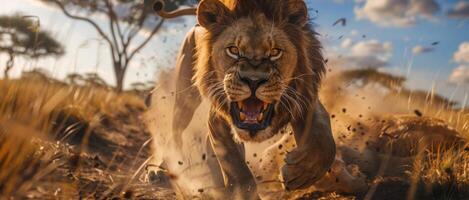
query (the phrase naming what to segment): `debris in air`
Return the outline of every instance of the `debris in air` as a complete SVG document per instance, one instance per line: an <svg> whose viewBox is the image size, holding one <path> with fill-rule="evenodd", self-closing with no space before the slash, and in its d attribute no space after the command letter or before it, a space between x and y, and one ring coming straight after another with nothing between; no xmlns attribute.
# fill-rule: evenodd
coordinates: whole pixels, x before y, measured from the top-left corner
<svg viewBox="0 0 469 200"><path fill-rule="evenodd" d="M423 116L422 112L418 110L414 110L415 115L419 117L422 117Z"/></svg>
<svg viewBox="0 0 469 200"><path fill-rule="evenodd" d="M342 26L346 26L347 22L346 18L342 18L338 19L338 20L334 22L333 26L337 26L335 25L340 24Z"/></svg>

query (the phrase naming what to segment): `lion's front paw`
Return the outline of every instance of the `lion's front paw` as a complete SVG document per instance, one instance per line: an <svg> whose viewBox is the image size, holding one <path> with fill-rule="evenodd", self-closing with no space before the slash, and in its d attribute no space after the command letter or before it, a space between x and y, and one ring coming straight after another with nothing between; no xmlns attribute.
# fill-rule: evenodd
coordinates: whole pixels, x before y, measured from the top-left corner
<svg viewBox="0 0 469 200"><path fill-rule="evenodd" d="M321 178L325 173L329 169L325 169L324 165L318 157L319 156L317 152L311 152L311 150L303 149L296 149L286 155L285 164L281 170L281 174L285 189L288 190L295 190L308 188Z"/></svg>
<svg viewBox="0 0 469 200"><path fill-rule="evenodd" d="M157 185L161 187L171 187L170 184L169 178L168 177L164 170L160 169L150 169L152 170L147 170L147 173L145 178L145 182L147 182L153 185Z"/></svg>

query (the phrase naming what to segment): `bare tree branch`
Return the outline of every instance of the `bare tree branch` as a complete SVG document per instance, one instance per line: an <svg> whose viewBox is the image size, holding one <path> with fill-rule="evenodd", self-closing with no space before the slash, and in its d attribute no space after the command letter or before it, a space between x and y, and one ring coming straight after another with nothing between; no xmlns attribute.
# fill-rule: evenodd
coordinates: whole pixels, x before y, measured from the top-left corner
<svg viewBox="0 0 469 200"><path fill-rule="evenodd" d="M104 39L107 41L112 52L112 55L115 59L115 52L114 54L115 48L108 36L104 33L104 32L97 24L97 23L92 20L88 18L75 15L71 14L60 1L56 0L51 0L51 2L55 3L62 11L67 17L77 20L83 21L88 23L94 27L103 38Z"/></svg>
<svg viewBox="0 0 469 200"><path fill-rule="evenodd" d="M158 20L147 6L145 2L141 0L133 2L134 1L121 1L115 2L111 0L100 0L98 4L83 5L78 1L56 0L46 0L58 6L67 17L80 21L86 22L94 27L101 37L105 40L109 47L113 63L114 72L116 77L116 88L118 91L122 91L126 71L135 55L144 48L163 25L164 19L160 19L155 26L147 36L143 37L143 41L137 45L135 49L130 49L131 44L137 43L135 38L139 38L139 33L144 29L146 20ZM98 23L88 16L81 16L67 10L68 6L73 6L93 12L98 12L105 15L108 21L104 26ZM125 9L130 9L126 16L121 16L115 6L119 3L125 4ZM89 1L95 3L99 1ZM177 0L181 2L186 0Z"/></svg>
<svg viewBox="0 0 469 200"><path fill-rule="evenodd" d="M132 40L137 34L141 29L142 28L141 26L137 28L131 28L128 35L127 36L127 42L126 42L127 44L131 43Z"/></svg>
<svg viewBox="0 0 469 200"><path fill-rule="evenodd" d="M115 31L115 24L119 22L118 21L116 18L116 13L114 12L112 3L108 0L105 0L106 8L107 6L107 10L106 12L110 19L109 22L109 30L110 28L112 38L115 45L116 56L117 55L118 57L116 58L120 60L120 59L122 56L122 51L121 53L119 42L117 41L117 37Z"/></svg>
<svg viewBox="0 0 469 200"><path fill-rule="evenodd" d="M161 27L164 21L164 19L161 19L155 27L147 38L132 52L128 58L128 60L130 60L134 57L136 53L140 51L151 39Z"/></svg>
<svg viewBox="0 0 469 200"><path fill-rule="evenodd" d="M119 37L120 40L122 45L125 45L124 36L124 34L123 33L119 22L116 23L117 30Z"/></svg>
<svg viewBox="0 0 469 200"><path fill-rule="evenodd" d="M36 59L49 56L61 56L65 51L61 43L53 38L54 37L47 32L35 27L39 23L30 20L29 18L18 14L12 15L0 15L0 35L2 42L0 45L0 53L4 53L8 54L9 58L6 63L6 66L4 70L4 76L7 80L9 72L14 66L15 58L20 56L23 57Z"/></svg>

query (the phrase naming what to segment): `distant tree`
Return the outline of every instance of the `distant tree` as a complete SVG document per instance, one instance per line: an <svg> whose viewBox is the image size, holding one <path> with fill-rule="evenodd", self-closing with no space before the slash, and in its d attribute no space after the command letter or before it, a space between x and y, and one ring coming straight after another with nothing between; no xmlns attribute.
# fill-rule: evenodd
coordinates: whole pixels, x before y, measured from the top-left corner
<svg viewBox="0 0 469 200"><path fill-rule="evenodd" d="M57 41L46 31L41 31L39 21L33 21L30 17L17 14L10 16L0 16L0 53L5 53L9 56L4 72L4 77L8 79L9 72L14 66L14 61L17 56L21 56L29 58L37 58L49 56L60 56L64 54L64 49L61 44Z"/></svg>
<svg viewBox="0 0 469 200"><path fill-rule="evenodd" d="M113 65L114 73L116 80L116 89L122 92L126 72L132 60L138 52L145 47L162 26L164 20L155 15L152 7L155 0L38 0L55 5L69 18L87 23L91 25L105 41L110 51ZM166 2L168 8L174 9L189 0L171 0ZM93 14L105 17L107 24L102 26L92 18ZM134 40L142 30L148 31L143 41Z"/></svg>
<svg viewBox="0 0 469 200"><path fill-rule="evenodd" d="M108 89L112 88L106 83L106 81L100 77L97 73L86 73L84 74L72 73L67 75L65 79L65 83L75 86L85 86L98 87Z"/></svg>
<svg viewBox="0 0 469 200"><path fill-rule="evenodd" d="M46 83L58 85L65 85L65 83L53 77L49 71L41 68L36 68L29 71L23 71L21 75L21 80L30 81L37 83L41 82L42 83Z"/></svg>
<svg viewBox="0 0 469 200"><path fill-rule="evenodd" d="M405 78L385 73L379 71L375 68L368 68L364 69L357 69L345 71L341 74L342 77L345 82L352 82L362 87L366 86L370 84L378 84L383 86L393 91L397 91L401 89L406 80Z"/></svg>
<svg viewBox="0 0 469 200"><path fill-rule="evenodd" d="M131 85L131 91L136 91L134 92L138 93L142 91L144 91L148 89L145 83L137 82L133 83Z"/></svg>
<svg viewBox="0 0 469 200"><path fill-rule="evenodd" d="M153 89L154 87L154 83L153 81L149 82L151 81L147 82L136 82L131 84L131 90L140 91L149 91Z"/></svg>
<svg viewBox="0 0 469 200"><path fill-rule="evenodd" d="M432 93L428 91L418 90L414 90L404 89L398 94L406 98L410 98L414 101L418 101L422 103L427 103L439 106L442 106L446 108L453 108L458 105L458 102L454 101L451 100L441 95L437 94L432 94Z"/></svg>
<svg viewBox="0 0 469 200"><path fill-rule="evenodd" d="M71 73L67 75L65 79L65 82L71 85L75 85L74 86L82 84L84 82L84 78L81 74L75 73Z"/></svg>
<svg viewBox="0 0 469 200"><path fill-rule="evenodd" d="M369 68L367 69L358 69L350 70L342 72L341 76L344 84L352 83L360 87L364 87L368 85L379 85L390 90L389 95L394 96L398 96L406 98L411 98L415 101L423 103L430 103L447 107L453 107L459 104L458 103L450 100L443 96L437 94L433 94L427 91L417 90L411 90L405 87L406 78L390 74L383 72L381 72L374 68Z"/></svg>
<svg viewBox="0 0 469 200"><path fill-rule="evenodd" d="M84 80L84 84L88 86L98 87L105 88L109 88L107 83L106 83L104 79L101 78L98 74L94 73L86 73L83 79Z"/></svg>

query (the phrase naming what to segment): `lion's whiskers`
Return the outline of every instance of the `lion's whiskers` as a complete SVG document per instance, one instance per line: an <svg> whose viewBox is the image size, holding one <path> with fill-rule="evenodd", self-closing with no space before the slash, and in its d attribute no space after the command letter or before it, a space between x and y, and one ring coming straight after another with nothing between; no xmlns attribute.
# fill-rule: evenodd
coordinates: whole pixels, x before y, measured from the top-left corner
<svg viewBox="0 0 469 200"><path fill-rule="evenodd" d="M216 112L222 111L220 110L228 103L226 98L224 98L224 96L222 92L220 92L213 97L216 97L216 101L215 102L217 103L214 108Z"/></svg>
<svg viewBox="0 0 469 200"><path fill-rule="evenodd" d="M291 105L289 105L287 106L284 101L281 100L280 102L284 108L288 111L293 119L294 120L296 121L296 117L293 113L291 109ZM288 102L287 100L286 102Z"/></svg>
<svg viewBox="0 0 469 200"><path fill-rule="evenodd" d="M296 102L294 100L288 93L284 93L281 97L280 101L285 108L290 114L295 121L297 116L293 113L297 113L292 111L294 109L297 111L301 111L301 106ZM287 88L283 85L281 85L284 91L287 91ZM292 105L293 103L293 107Z"/></svg>
<svg viewBox="0 0 469 200"><path fill-rule="evenodd" d="M285 98L285 102L289 105L290 105L290 110L294 109L296 109L294 110L298 112L293 112L292 110L292 117L294 118L298 117L295 115L301 116L302 111L301 106L298 102L297 103L293 97L292 97L287 93L286 93L282 96ZM291 107L292 103L294 108ZM296 115L293 114L296 113Z"/></svg>
<svg viewBox="0 0 469 200"><path fill-rule="evenodd" d="M311 104L304 95L303 95L293 88L289 86L287 86L287 92L289 92L293 93L294 96L295 94L296 99L300 100L303 105L304 105L304 109L307 109L310 105L311 107Z"/></svg>
<svg viewBox="0 0 469 200"><path fill-rule="evenodd" d="M292 80L297 80L306 81L302 79L298 79L305 76L314 76L314 74L303 74L301 75L300 75L286 79L287 78L283 79L284 82L288 82Z"/></svg>
<svg viewBox="0 0 469 200"><path fill-rule="evenodd" d="M297 112L294 112L302 118L304 110L308 110L306 109L311 106L311 102L307 101L307 98L303 95L293 88L285 84L281 83L284 90L281 101L281 103L283 99L285 101L290 105L291 102L295 107ZM290 107L285 109L291 109L291 105ZM291 116L294 117L296 116Z"/></svg>
<svg viewBox="0 0 469 200"><path fill-rule="evenodd" d="M215 106L214 110L217 112L219 112L222 108L224 106L228 103L226 98L224 98L225 93L222 82L213 83L213 85L209 86L208 87L208 91L209 97L210 97L214 100Z"/></svg>
<svg viewBox="0 0 469 200"><path fill-rule="evenodd" d="M283 86L287 86L287 87L292 89L294 93L298 94L302 96L307 100L309 98L304 97L304 95L303 95L294 89L288 86L289 85L291 81L298 81L302 82L306 89L308 93L313 94L314 94L315 86L307 83L309 82L299 77L310 76L314 76L311 74L304 74L295 77L287 78L282 79L282 81L280 81Z"/></svg>

